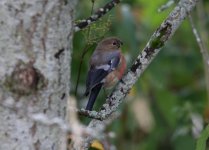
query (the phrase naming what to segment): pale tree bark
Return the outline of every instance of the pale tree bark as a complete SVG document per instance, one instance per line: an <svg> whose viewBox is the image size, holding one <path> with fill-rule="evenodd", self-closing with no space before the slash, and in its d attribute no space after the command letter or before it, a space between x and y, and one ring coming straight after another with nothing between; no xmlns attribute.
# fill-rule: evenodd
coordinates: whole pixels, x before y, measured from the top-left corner
<svg viewBox="0 0 209 150"><path fill-rule="evenodd" d="M73 9L75 9L75 0L1 0L0 3L0 150L52 150L65 149L65 132L55 125L50 126L44 125L34 120L31 116L37 113L45 115L50 119L59 118L66 120L66 112L67 100L70 84L70 56L72 40L73 26Z"/></svg>

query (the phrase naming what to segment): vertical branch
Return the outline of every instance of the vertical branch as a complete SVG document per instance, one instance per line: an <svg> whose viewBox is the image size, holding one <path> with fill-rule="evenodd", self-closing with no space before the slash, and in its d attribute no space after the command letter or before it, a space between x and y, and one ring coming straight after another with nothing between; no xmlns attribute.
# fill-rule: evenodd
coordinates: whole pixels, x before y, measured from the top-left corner
<svg viewBox="0 0 209 150"><path fill-rule="evenodd" d="M207 32L205 18L203 2L204 1L200 0L200 2L197 6L197 10L198 18L199 19L198 24L200 28L199 29L200 36L202 40L202 45L203 49L201 49L202 56L203 56L205 72L206 80L206 84L208 99L208 106L206 107L209 107L209 59L208 48L207 48L209 44L208 41L209 38ZM208 111L207 109L206 111Z"/></svg>
<svg viewBox="0 0 209 150"><path fill-rule="evenodd" d="M79 66L78 77L77 78L75 92L75 96L77 96L77 92L80 79L80 74L81 70L84 57L87 52L89 48L89 47L88 43L90 34L91 26L88 27L87 36L87 43L84 48L82 52L81 58ZM94 4L95 4L95 0L92 0L91 15L93 14Z"/></svg>
<svg viewBox="0 0 209 150"><path fill-rule="evenodd" d="M204 45L203 41L200 36L196 28L195 27L193 19L191 15L189 13L189 18L190 24L192 28L192 30L197 42L200 49L201 54L202 54L204 66L205 74L206 82L206 86L208 98L207 97L208 101L208 105L209 103L209 62L208 64L209 60L209 55L208 50L207 50L205 45Z"/></svg>
<svg viewBox="0 0 209 150"><path fill-rule="evenodd" d="M84 57L88 50L91 46L87 44L86 44L83 50L80 61L79 65L78 74L77 80L76 83L75 92L75 96L77 96L77 92L80 79L80 75L83 62Z"/></svg>

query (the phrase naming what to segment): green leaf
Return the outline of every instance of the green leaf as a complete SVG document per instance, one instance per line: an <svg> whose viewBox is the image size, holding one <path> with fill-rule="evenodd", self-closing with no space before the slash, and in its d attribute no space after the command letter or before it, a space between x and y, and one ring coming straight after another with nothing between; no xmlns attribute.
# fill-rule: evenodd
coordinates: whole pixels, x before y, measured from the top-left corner
<svg viewBox="0 0 209 150"><path fill-rule="evenodd" d="M198 140L197 141L196 150L206 150L206 143L209 136L209 123L204 130L202 132Z"/></svg>

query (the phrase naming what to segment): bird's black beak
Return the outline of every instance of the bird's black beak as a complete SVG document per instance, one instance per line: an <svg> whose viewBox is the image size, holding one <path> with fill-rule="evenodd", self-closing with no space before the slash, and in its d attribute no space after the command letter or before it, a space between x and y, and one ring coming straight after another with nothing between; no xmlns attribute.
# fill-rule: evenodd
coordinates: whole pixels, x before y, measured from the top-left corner
<svg viewBox="0 0 209 150"><path fill-rule="evenodd" d="M123 44L123 42L122 41L118 41L117 44L118 48L120 48Z"/></svg>

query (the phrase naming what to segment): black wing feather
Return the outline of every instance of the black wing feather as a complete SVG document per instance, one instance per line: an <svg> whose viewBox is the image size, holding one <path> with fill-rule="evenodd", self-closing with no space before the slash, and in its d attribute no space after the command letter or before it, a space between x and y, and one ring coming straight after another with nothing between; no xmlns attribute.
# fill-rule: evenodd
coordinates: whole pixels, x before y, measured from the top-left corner
<svg viewBox="0 0 209 150"><path fill-rule="evenodd" d="M92 88L93 88L100 83L101 83L102 80L112 71L116 68L117 68L118 65L120 61L120 56L117 56L113 58L106 63L111 66L110 67L108 70L101 69L97 69L91 66L90 70L89 70L86 82L86 90L85 95L88 96L88 95Z"/></svg>
<svg viewBox="0 0 209 150"><path fill-rule="evenodd" d="M86 85L86 90L85 94L86 96L88 95L90 90L98 84L107 76L109 72L104 70L105 69L90 69L88 73Z"/></svg>

